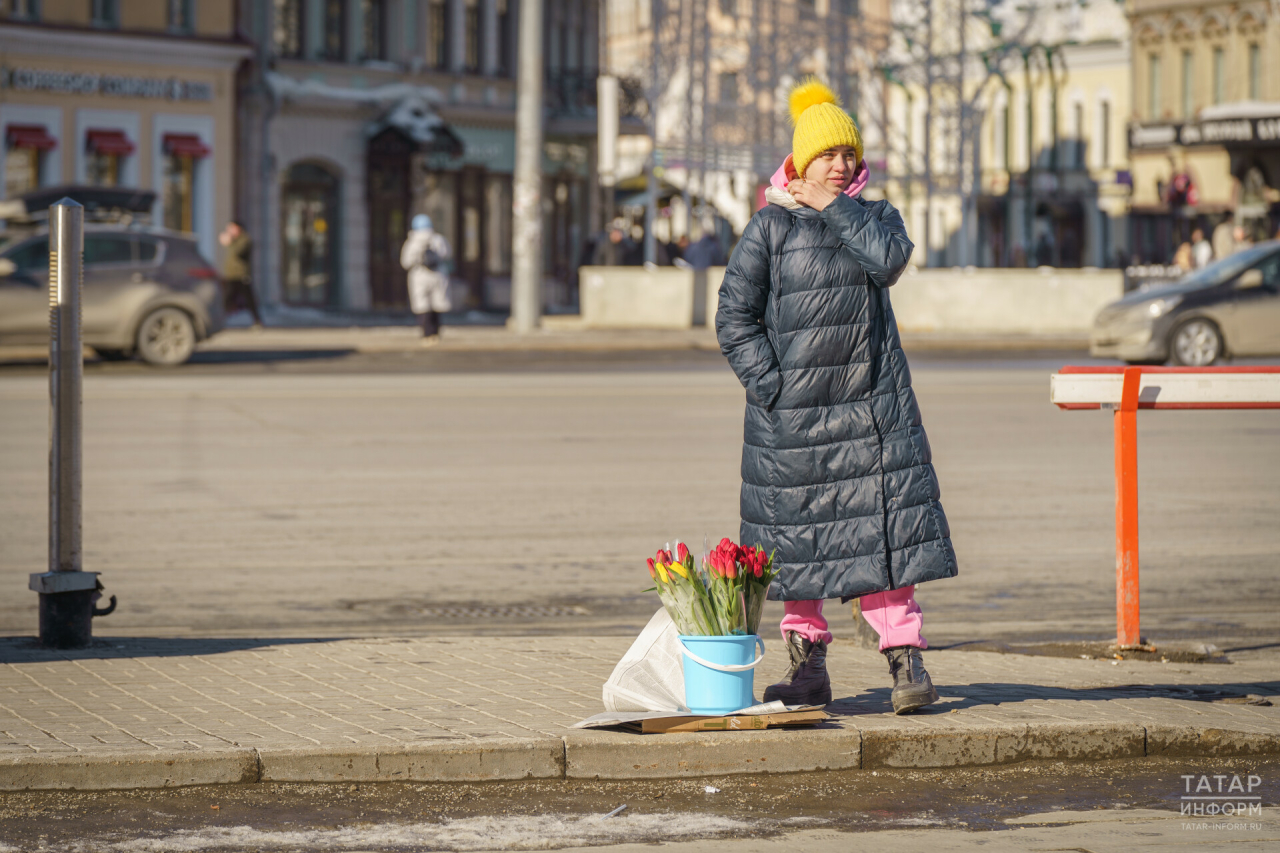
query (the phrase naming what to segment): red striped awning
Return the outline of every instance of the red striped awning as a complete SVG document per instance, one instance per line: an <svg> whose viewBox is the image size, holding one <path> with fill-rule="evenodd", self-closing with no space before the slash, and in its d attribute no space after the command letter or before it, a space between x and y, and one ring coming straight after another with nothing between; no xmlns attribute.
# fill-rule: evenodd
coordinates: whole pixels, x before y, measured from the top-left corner
<svg viewBox="0 0 1280 853"><path fill-rule="evenodd" d="M57 147L57 140L50 135L45 127L40 125L22 125L10 124L5 127L5 140L9 147L18 147L33 148L41 150L50 150Z"/></svg>
<svg viewBox="0 0 1280 853"><path fill-rule="evenodd" d="M134 152L135 146L128 138L123 131L91 129L87 131L86 146L89 151L110 155L128 156Z"/></svg>
<svg viewBox="0 0 1280 853"><path fill-rule="evenodd" d="M209 156L211 149L197 136L193 134L164 134L163 139L163 148L166 154L173 156L185 156L198 159Z"/></svg>

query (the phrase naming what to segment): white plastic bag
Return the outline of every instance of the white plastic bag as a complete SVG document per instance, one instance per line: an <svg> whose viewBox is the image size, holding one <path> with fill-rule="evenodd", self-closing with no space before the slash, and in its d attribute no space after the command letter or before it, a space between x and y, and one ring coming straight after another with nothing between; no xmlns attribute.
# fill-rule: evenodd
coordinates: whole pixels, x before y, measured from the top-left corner
<svg viewBox="0 0 1280 853"><path fill-rule="evenodd" d="M682 648L677 629L663 607L658 610L620 661L603 687L603 704L609 712L686 712L682 655Z"/></svg>

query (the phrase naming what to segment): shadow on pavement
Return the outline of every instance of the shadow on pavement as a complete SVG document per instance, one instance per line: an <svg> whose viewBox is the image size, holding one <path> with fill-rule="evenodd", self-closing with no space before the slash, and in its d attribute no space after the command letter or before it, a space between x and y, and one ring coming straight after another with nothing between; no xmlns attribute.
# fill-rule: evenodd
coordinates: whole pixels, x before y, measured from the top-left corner
<svg viewBox="0 0 1280 853"><path fill-rule="evenodd" d="M263 639L241 638L230 639L204 638L158 638L136 637L96 638L88 649L54 650L42 648L35 637L0 637L0 664L36 663L65 660L97 660L210 655L247 650L268 650L272 647L337 642L341 638L269 638Z"/></svg>
<svg viewBox="0 0 1280 853"><path fill-rule="evenodd" d="M954 700L938 706L922 709L914 715L945 714L955 710L984 706L994 706L1030 700L1094 701L1151 698L1163 698L1227 704L1272 704L1266 697L1280 695L1280 681L1269 682L1190 685L1180 684L1143 684L1085 688L1071 688L1012 683L979 683L967 685L936 685L941 698ZM891 687L875 688L857 696L837 699L826 707L829 714L844 716L890 713L892 709L890 698Z"/></svg>
<svg viewBox="0 0 1280 853"><path fill-rule="evenodd" d="M329 349L301 350L288 349L272 350L216 350L198 351L192 355L189 364L230 364L268 362L299 361L334 359L350 356L357 351L353 348L331 348Z"/></svg>

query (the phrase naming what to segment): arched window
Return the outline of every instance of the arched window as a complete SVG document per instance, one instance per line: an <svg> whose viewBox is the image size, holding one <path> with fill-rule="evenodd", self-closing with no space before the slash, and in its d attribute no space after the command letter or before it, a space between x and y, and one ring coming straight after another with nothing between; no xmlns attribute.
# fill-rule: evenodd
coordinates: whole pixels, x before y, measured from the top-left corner
<svg viewBox="0 0 1280 853"><path fill-rule="evenodd" d="M281 225L282 229L281 278L283 300L290 305L327 306L336 302L339 236L339 177L324 165L313 163L299 163L290 167L286 173L281 196Z"/></svg>

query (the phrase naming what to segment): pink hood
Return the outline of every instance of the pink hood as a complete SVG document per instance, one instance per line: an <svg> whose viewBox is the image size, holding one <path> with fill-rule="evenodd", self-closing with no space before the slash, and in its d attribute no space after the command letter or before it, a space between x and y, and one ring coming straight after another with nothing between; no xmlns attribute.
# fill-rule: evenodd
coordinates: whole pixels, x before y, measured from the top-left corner
<svg viewBox="0 0 1280 853"><path fill-rule="evenodd" d="M785 192L790 181L794 180L799 177L793 165L793 155L788 154L783 163L770 179L771 186ZM869 182L869 170L864 159L858 163L851 183L842 193L851 198L857 197Z"/></svg>

